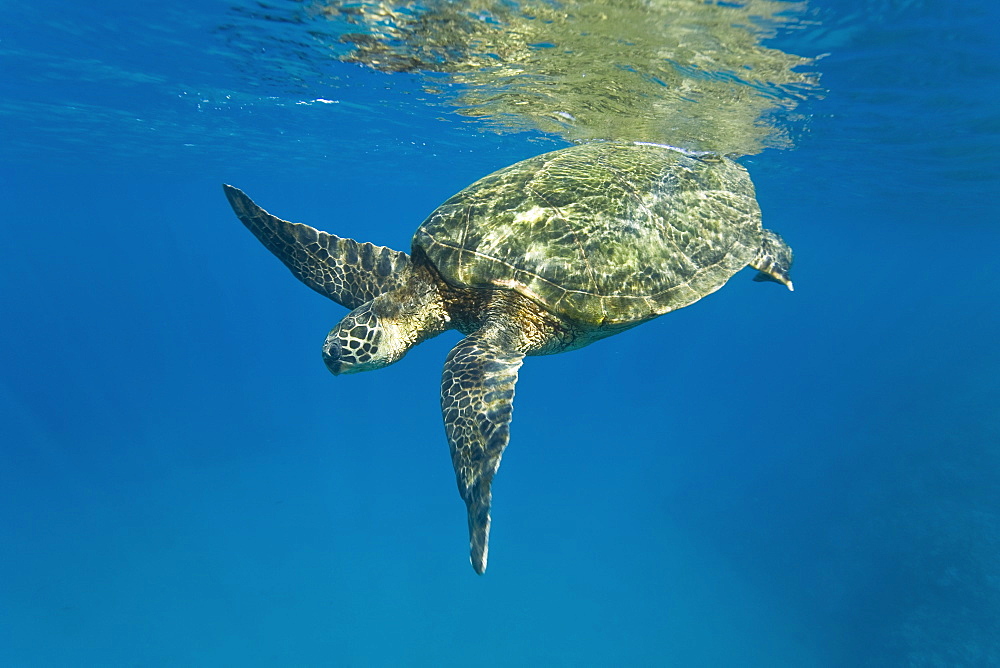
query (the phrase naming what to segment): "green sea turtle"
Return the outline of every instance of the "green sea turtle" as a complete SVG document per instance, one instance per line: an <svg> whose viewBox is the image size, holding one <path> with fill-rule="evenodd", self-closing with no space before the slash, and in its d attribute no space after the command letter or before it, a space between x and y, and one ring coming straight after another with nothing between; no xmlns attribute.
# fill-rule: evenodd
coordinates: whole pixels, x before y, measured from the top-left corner
<svg viewBox="0 0 1000 668"><path fill-rule="evenodd" d="M409 254L340 237L271 216L236 188L225 186L226 195L242 223L306 285L352 310L326 337L323 360L334 375L376 369L400 360L412 346L451 328L465 335L446 358L441 385L442 412L460 493L467 506L472 567L480 574L486 570L492 481L508 441L515 384L524 356L570 351L690 304L718 289L747 264L759 271L755 279L777 281L792 289L788 273L793 253L777 234L763 228L753 186L745 169L727 158L648 143L594 143L567 148L528 159L486 176L444 202L417 228Z"/></svg>

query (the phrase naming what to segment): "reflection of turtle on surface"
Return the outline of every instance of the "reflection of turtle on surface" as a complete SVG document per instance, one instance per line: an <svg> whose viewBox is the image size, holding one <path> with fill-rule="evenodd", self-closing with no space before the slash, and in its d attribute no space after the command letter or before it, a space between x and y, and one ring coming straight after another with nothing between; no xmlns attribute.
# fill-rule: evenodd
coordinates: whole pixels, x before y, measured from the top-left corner
<svg viewBox="0 0 1000 668"><path fill-rule="evenodd" d="M492 480L508 441L515 382L524 357L572 350L690 304L719 288L747 264L759 270L756 280L772 280L793 287L787 275L793 254L776 233L763 229L753 187L746 170L728 159L651 144L598 143L568 148L525 160L485 177L446 201L426 219L413 236L412 255L342 238L270 216L238 190L226 185L226 194L242 222L307 285L352 310L328 336L323 349L324 360L334 375L379 368L399 360L414 345L453 327L466 335L445 361L441 392L442 411L460 492L467 505L472 565L479 574L486 569Z"/></svg>

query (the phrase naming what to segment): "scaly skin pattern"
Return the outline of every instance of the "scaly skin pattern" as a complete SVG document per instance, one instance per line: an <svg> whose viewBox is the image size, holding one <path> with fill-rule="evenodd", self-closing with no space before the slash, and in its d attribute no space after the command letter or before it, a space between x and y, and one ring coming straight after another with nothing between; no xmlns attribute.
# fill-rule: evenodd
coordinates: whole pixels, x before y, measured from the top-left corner
<svg viewBox="0 0 1000 668"><path fill-rule="evenodd" d="M483 573L486 567L489 535L492 479L499 466L502 454L509 441L509 428L512 415L514 388L524 352L507 350L490 336L485 328L462 340L449 354L443 371L441 389L441 406L459 491L467 506L470 543L470 560L477 573Z"/></svg>
<svg viewBox="0 0 1000 668"><path fill-rule="evenodd" d="M289 222L273 216L257 205L239 189L226 185L224 191L238 217L250 231L304 283L319 293L348 308L354 309L379 295L402 285L407 278L410 261L406 253L338 237L302 224Z"/></svg>
<svg viewBox="0 0 1000 668"><path fill-rule="evenodd" d="M532 301L516 293L491 290L489 302L477 316L481 321L479 327L452 349L445 362L441 386L441 408L459 492L467 506L471 562L476 572L482 574L487 564L492 481L509 440L509 428L512 416L515 383L525 355L546 354L566 349L573 336L560 320L540 308Z"/></svg>
<svg viewBox="0 0 1000 668"><path fill-rule="evenodd" d="M413 239L413 248L421 248L447 281L458 287L507 288L529 297L552 312L587 327L637 323L690 304L717 289L754 259L761 244L761 218L752 183L745 169L730 160L710 154L695 154L664 146L645 144L596 143L573 147L528 159L485 177L446 201L420 226Z"/></svg>

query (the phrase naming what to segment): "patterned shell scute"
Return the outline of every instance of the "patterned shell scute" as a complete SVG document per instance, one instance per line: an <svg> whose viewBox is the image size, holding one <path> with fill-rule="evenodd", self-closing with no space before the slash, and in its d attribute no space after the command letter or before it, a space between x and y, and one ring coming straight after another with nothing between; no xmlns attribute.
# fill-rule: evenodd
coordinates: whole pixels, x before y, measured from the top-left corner
<svg viewBox="0 0 1000 668"><path fill-rule="evenodd" d="M730 160L709 154L695 154L664 146L648 144L596 143L567 148L525 160L486 176L446 201L425 220L414 235L413 246L422 249L447 282L460 287L514 289L563 317L594 326L635 323L687 305L720 288L735 273L751 262L761 242L760 212L747 171Z"/></svg>

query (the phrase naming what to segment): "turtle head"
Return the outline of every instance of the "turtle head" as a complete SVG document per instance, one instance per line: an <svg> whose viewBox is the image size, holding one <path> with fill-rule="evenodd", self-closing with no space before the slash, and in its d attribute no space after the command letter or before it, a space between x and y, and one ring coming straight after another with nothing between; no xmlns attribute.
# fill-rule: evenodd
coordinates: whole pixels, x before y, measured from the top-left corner
<svg viewBox="0 0 1000 668"><path fill-rule="evenodd" d="M381 368L401 359L410 346L401 343L390 320L379 316L373 300L359 307L350 313L329 333L323 346L323 359L329 370L336 375L353 373Z"/></svg>
<svg viewBox="0 0 1000 668"><path fill-rule="evenodd" d="M400 360L413 346L450 328L450 319L435 283L431 281L416 281L380 295L353 310L329 333L323 346L323 358L329 370L336 375L379 369Z"/></svg>

